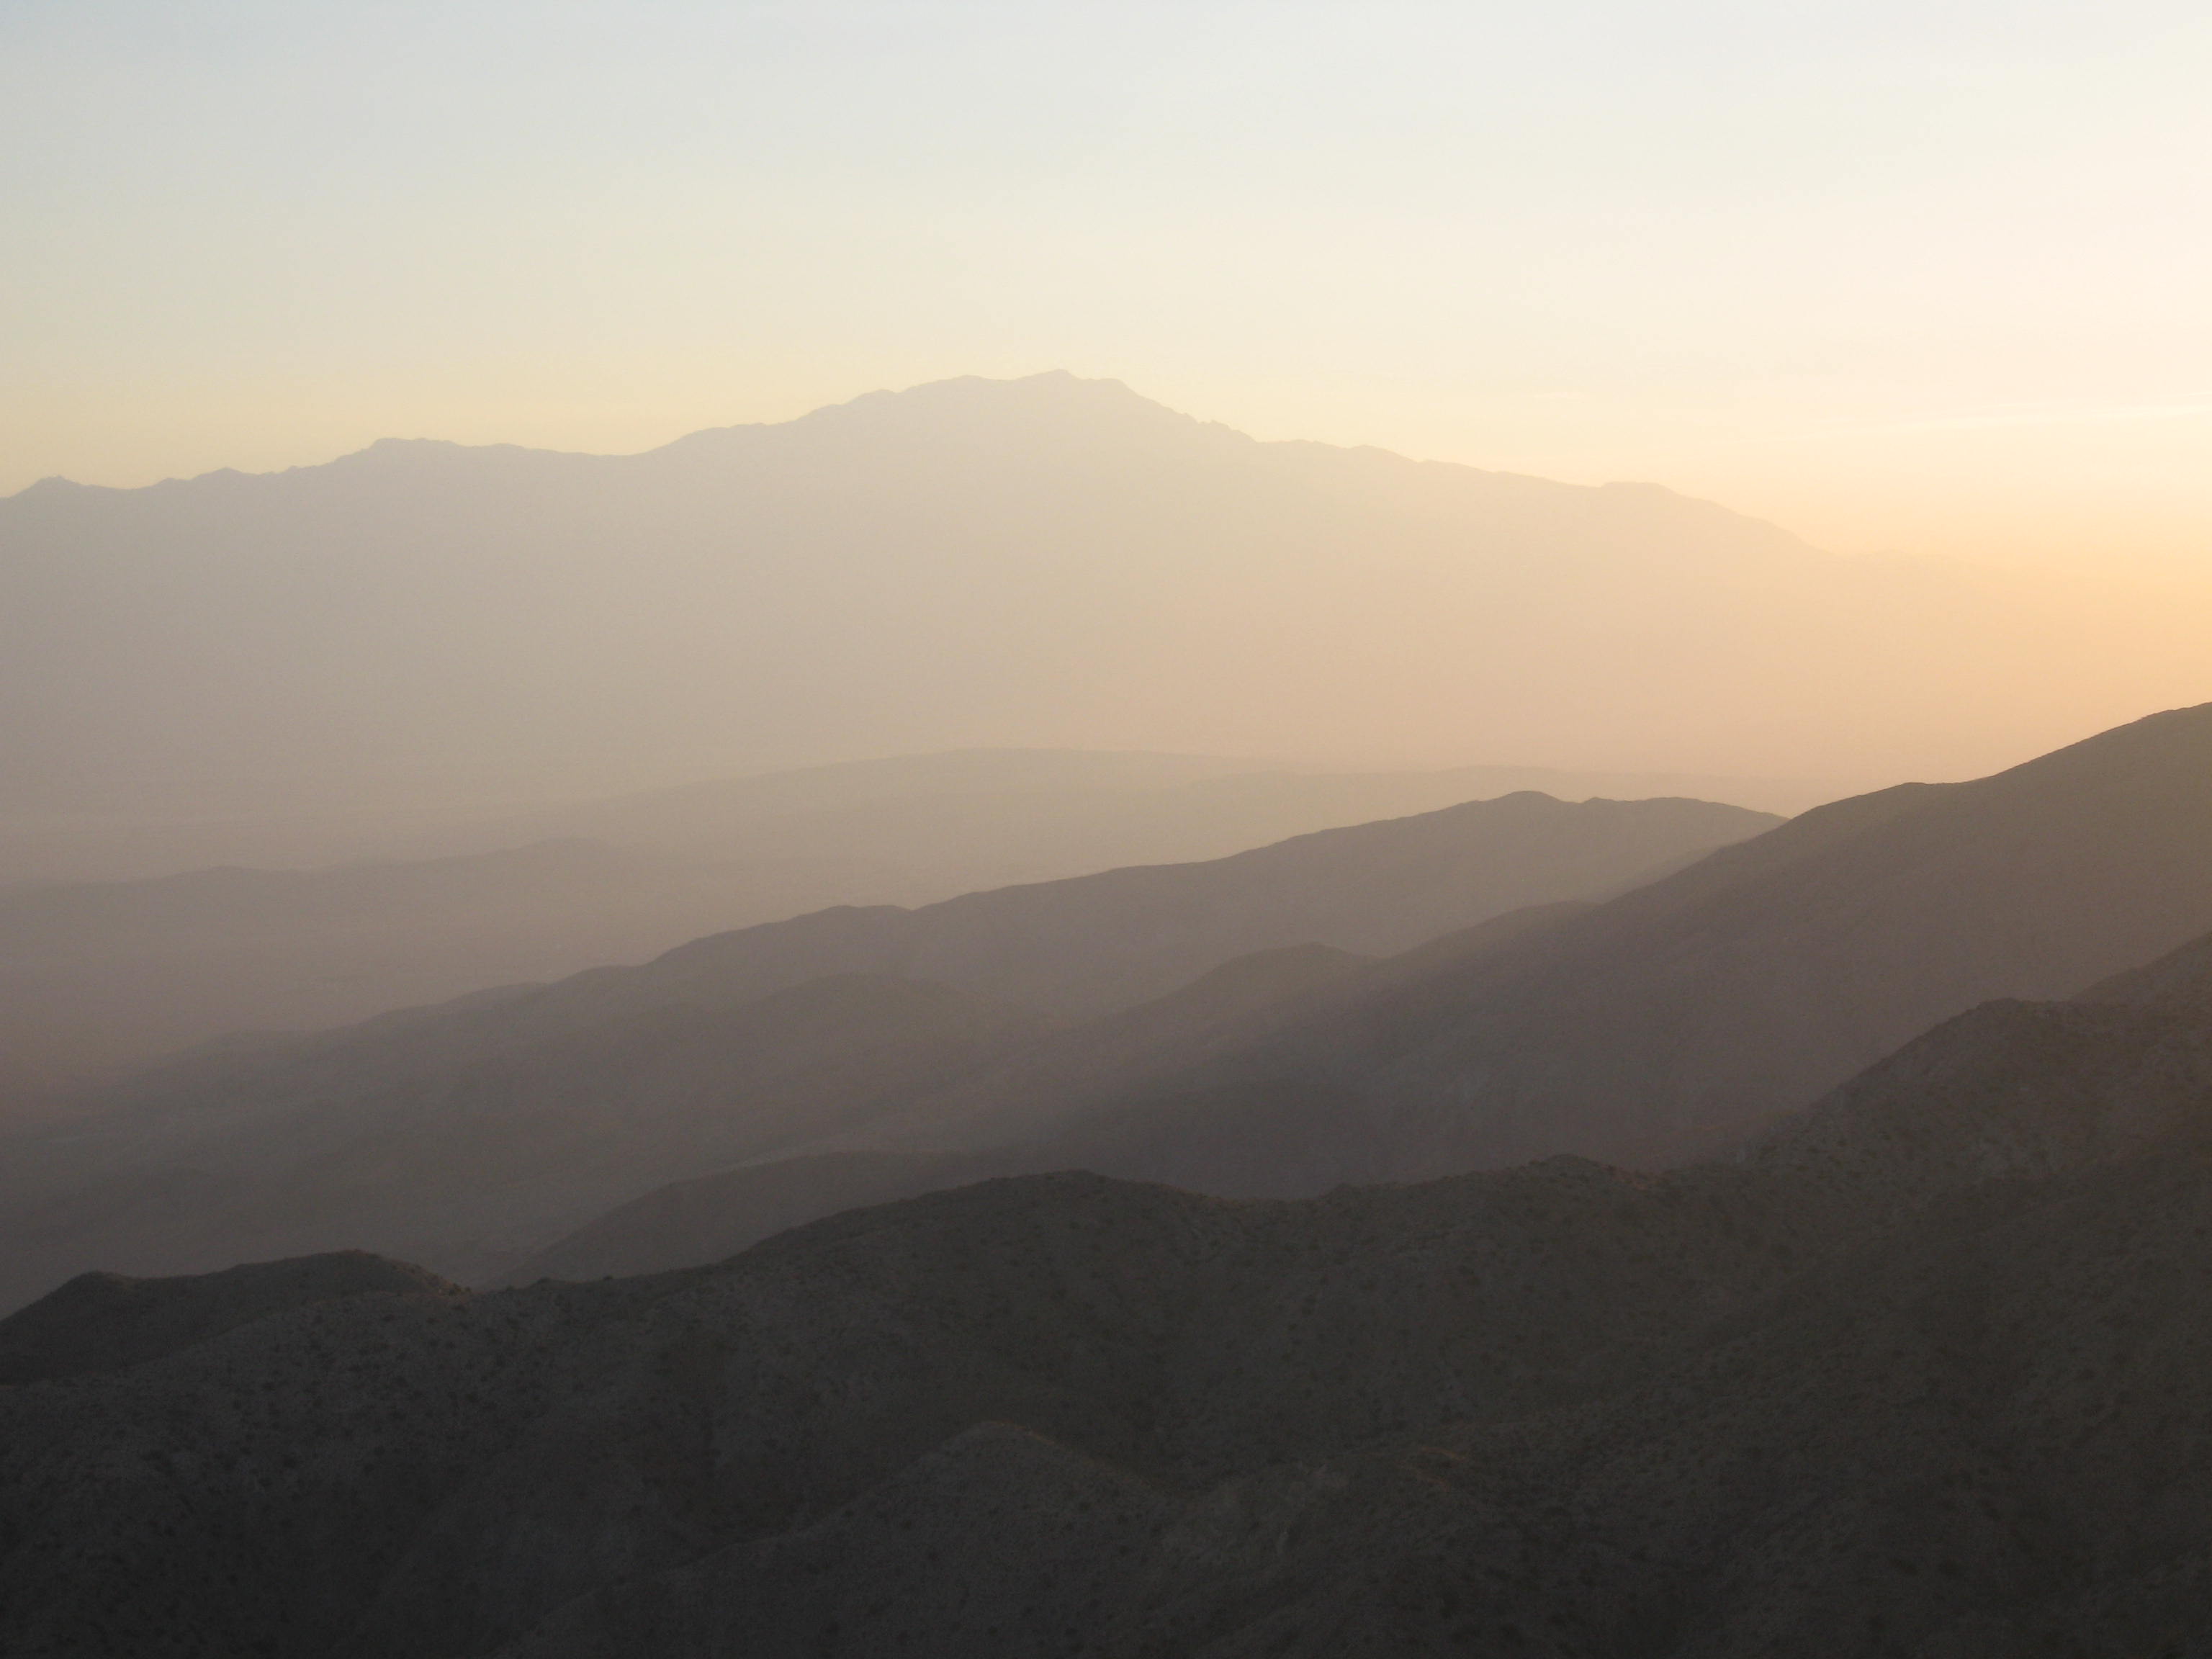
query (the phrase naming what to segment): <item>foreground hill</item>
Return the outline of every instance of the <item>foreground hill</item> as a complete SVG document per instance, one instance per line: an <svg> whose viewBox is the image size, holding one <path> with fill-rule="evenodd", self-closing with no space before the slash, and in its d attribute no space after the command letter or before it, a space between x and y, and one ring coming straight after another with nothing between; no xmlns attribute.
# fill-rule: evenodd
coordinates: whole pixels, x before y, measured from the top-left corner
<svg viewBox="0 0 2212 1659"><path fill-rule="evenodd" d="M1624 1659L1922 1654L1955 1659L2195 1659L2212 1624L2212 1453L2191 1407L2212 1340L2212 1025L2172 965L2154 1000L1981 1009L1927 1035L1739 1161L1652 1177L1561 1157L1516 1170L1293 1201L1231 1201L1077 1175L996 1182L801 1228L711 1269L462 1297L432 1284L322 1295L103 1370L0 1390L0 1645L15 1653L560 1659L603 1655L1322 1656L1529 1652ZM36 1307L0 1325L0 1345L49 1315Z"/></svg>
<svg viewBox="0 0 2212 1659"><path fill-rule="evenodd" d="M1691 800L1565 803L1526 793L1399 820L1319 833L1215 861L1129 869L969 896L919 909L845 908L696 940L639 968L595 970L550 987L520 988L319 1036L217 1048L117 1089L97 1116L14 1139L0 1182L0 1296L20 1298L88 1267L137 1273L221 1267L256 1256L362 1246L408 1255L462 1278L494 1273L611 1206L666 1182L865 1128L872 1118L1023 1049L1054 1022L1106 1016L1173 989L1237 956L1318 941L1345 952L1383 953L1527 904L1605 893L1773 823L1769 816Z"/></svg>
<svg viewBox="0 0 2212 1659"><path fill-rule="evenodd" d="M1568 1151L1641 1167L1665 1167L1736 1145L1929 1026L1993 998L2063 998L2212 927L2212 705L2157 715L1972 784L1906 787L1831 805L1606 903L1534 913L1506 927L1358 969L1137 1058L1089 1031L1029 1052L908 1105L867 1140L836 1146L833 1158L738 1170L608 1216L518 1272L642 1271L695 1262L792 1223L978 1175L1081 1168L1234 1196L1323 1193L1339 1183L1424 1179Z"/></svg>

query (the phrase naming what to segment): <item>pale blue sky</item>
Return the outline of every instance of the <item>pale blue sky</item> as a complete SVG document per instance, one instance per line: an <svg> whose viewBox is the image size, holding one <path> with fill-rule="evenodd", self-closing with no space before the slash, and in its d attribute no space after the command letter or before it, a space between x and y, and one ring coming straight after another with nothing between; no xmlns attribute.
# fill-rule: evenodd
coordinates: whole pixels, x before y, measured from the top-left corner
<svg viewBox="0 0 2212 1659"><path fill-rule="evenodd" d="M1268 436L1310 436L1582 479L1652 477L1776 517L1831 545L2001 551L2212 550L2212 20L2184 3L2032 4L1187 3L133 3L0 1L0 491L53 471L97 483L319 460L388 434L635 449L703 425L783 417L880 386L1066 366Z"/></svg>

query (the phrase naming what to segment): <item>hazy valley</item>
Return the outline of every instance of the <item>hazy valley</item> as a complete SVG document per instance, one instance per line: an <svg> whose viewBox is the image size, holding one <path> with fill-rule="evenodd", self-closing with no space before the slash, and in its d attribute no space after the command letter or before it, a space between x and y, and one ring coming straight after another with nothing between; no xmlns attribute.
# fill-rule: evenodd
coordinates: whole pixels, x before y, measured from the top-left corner
<svg viewBox="0 0 2212 1659"><path fill-rule="evenodd" d="M775 921L835 904L922 904L1007 884L1055 879L1117 866L1216 858L1290 836L1529 788L1566 799L1680 795L1789 811L1813 804L1827 791L1790 781L1586 774L1500 767L1352 773L1290 769L1215 757L1069 751L977 751L811 769L530 811L450 810L441 817L181 823L160 819L84 822L0 842L0 863L39 874L0 885L0 1114L20 1115L94 1080L215 1036L324 1027L465 993L647 958L715 928ZM106 872L108 880L58 880L56 870ZM205 858L277 860L190 867Z"/></svg>
<svg viewBox="0 0 2212 1659"><path fill-rule="evenodd" d="M550 987L512 987L321 1035L246 1040L181 1058L81 1103L57 1127L15 1136L0 1182L13 1293L94 1264L167 1272L364 1242L470 1276L490 1272L657 1183L860 1129L966 1075L1026 1054L1054 1027L1115 1016L1253 952L1317 944L1356 955L1385 955L1526 906L1598 897L1775 821L1741 809L1685 801L1563 803L1529 793L1294 840L1207 864L1146 866L978 894L920 909L844 907L697 940L634 969L595 969Z"/></svg>

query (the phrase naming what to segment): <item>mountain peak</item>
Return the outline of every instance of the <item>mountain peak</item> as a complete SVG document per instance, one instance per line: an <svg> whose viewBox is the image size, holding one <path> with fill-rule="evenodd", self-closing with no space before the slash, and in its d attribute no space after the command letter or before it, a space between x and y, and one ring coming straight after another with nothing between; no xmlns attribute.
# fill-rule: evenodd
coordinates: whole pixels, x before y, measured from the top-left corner
<svg viewBox="0 0 2212 1659"><path fill-rule="evenodd" d="M94 487L82 484L60 475L52 475L40 479L16 493L15 500L36 500L83 492Z"/></svg>
<svg viewBox="0 0 2212 1659"><path fill-rule="evenodd" d="M896 390L883 389L811 411L796 424L925 421L933 426L981 417L1054 416L1141 421L1198 429L1209 425L1139 394L1120 380L1082 378L1063 368L1001 380L969 374Z"/></svg>

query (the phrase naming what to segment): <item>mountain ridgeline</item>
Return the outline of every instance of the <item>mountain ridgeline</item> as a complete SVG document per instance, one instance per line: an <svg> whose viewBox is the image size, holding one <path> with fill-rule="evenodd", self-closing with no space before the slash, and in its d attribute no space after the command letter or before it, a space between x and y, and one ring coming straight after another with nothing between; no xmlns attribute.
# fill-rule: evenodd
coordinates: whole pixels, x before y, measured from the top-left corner
<svg viewBox="0 0 2212 1659"><path fill-rule="evenodd" d="M647 453L617 458L404 441L266 477L226 471L125 491L47 480L0 503L0 799L24 817L249 818L576 795L841 757L976 746L1188 750L1246 755L1533 758L1641 756L1669 770L1844 776L1960 775L2201 687L2205 591L2130 580L2108 565L2088 580L1927 559L1831 556L1768 525L1649 485L1579 486L1315 443L1264 442L1172 412L1117 384L1050 374L1009 382L963 380L867 397L786 423L703 431Z"/></svg>

